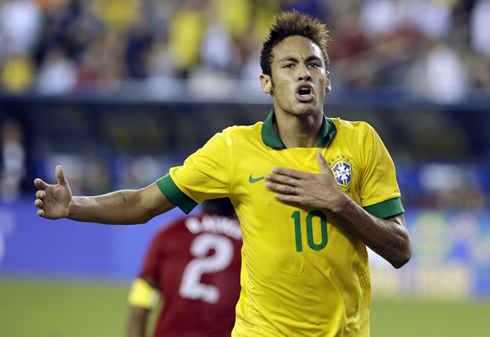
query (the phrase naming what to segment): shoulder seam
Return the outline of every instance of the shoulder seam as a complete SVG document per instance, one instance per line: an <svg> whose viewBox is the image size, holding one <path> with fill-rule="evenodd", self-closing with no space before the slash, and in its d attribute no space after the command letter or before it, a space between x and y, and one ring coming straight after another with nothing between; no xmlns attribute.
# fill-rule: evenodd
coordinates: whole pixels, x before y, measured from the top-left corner
<svg viewBox="0 0 490 337"><path fill-rule="evenodd" d="M228 157L230 168L230 188L229 193L231 196L234 189L234 168L233 153L232 149L233 143L231 132L226 132L225 136L227 148L228 148Z"/></svg>

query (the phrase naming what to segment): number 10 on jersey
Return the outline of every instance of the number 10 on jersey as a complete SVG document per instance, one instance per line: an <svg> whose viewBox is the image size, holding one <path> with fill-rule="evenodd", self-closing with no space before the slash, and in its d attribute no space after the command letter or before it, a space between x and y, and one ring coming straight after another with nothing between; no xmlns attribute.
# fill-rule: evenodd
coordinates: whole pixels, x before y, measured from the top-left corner
<svg viewBox="0 0 490 337"><path fill-rule="evenodd" d="M326 215L322 212L318 210L313 210L307 214L306 219L306 233L308 245L311 249L316 250L320 250L324 248L327 244L328 240L327 227L327 220ZM300 211L294 211L291 217L294 219L295 234L296 244L296 251L300 253L303 249L302 238L302 230L301 232L302 222L301 215ZM313 236L313 219L317 216L320 220L321 238L321 242L318 244L316 244Z"/></svg>

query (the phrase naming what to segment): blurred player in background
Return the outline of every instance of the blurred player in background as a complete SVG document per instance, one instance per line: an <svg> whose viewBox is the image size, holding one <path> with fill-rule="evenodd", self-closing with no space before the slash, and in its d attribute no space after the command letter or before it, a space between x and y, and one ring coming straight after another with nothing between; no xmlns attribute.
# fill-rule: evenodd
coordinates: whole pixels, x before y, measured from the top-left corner
<svg viewBox="0 0 490 337"><path fill-rule="evenodd" d="M129 296L130 311L127 337L146 337L149 312L155 307L160 297L163 301L164 305L157 321L153 336L158 337L222 337L230 337L235 321L235 308L240 292L240 254L242 243L241 231L231 202L225 198L204 201L202 214L180 219L163 228L153 240L138 278L133 283Z"/></svg>
<svg viewBox="0 0 490 337"><path fill-rule="evenodd" d="M406 224L394 164L389 153L377 133L369 124L326 117L323 110L325 97L331 90L328 55L326 47L330 37L327 27L316 19L294 12L277 14L264 42L261 53L261 83L263 92L272 96L273 108L265 121L249 126L232 126L213 136L200 150L188 157L182 166L171 168L169 173L144 189L118 191L101 196L73 197L61 166L56 167L57 185L50 185L36 178L38 215L50 219L65 217L73 220L117 224L142 223L177 206L187 213L199 203L209 199L228 197L233 203L242 228L243 238L241 288L232 337L306 336L325 337L369 337L370 333L371 284L367 246L398 269L411 259L411 242Z"/></svg>

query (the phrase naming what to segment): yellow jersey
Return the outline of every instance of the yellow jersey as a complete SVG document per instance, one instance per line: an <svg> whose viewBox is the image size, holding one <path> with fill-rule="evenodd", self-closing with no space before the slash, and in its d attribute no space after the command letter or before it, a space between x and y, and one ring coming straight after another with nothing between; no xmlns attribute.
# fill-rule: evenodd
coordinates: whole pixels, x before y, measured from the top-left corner
<svg viewBox="0 0 490 337"><path fill-rule="evenodd" d="M365 245L345 228L336 216L328 210L292 207L275 199L273 192L265 187L265 177L275 166L320 174L316 153L321 150L341 190L370 213L381 218L387 218L404 212L397 183L394 164L386 148L373 128L365 122L352 122L324 117L317 148L286 148L273 128L274 109L265 122L259 122L252 126L233 126L216 135L202 148L189 157L182 166L170 169L170 173L156 182L167 198L187 213L199 203L207 199L230 197L241 223L243 239L241 279L242 290L236 309L236 321L232 337L285 336L359 337L369 336L370 288L370 277L368 257Z"/></svg>

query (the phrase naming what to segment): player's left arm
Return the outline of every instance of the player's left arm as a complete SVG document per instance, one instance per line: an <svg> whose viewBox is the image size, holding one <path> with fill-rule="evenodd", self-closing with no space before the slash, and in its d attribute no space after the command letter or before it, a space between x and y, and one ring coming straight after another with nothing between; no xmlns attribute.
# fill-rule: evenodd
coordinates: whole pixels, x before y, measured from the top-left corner
<svg viewBox="0 0 490 337"><path fill-rule="evenodd" d="M128 302L130 305L127 329L127 337L145 337L148 324L148 319L150 311L154 309L159 299L159 295L154 281L148 278L137 278L132 284L128 298Z"/></svg>
<svg viewBox="0 0 490 337"><path fill-rule="evenodd" d="M275 197L282 202L306 206L317 209L327 209L331 211L341 220L345 227L349 230L374 251L384 258L396 268L400 268L410 260L412 251L410 238L403 214L385 219L379 218L370 214L339 189L334 177L320 151L317 156L322 173L315 174L283 168L274 168L273 173L265 176L267 187L275 192Z"/></svg>
<svg viewBox="0 0 490 337"><path fill-rule="evenodd" d="M137 306L130 306L129 312L129 316L127 330L127 337L146 337L146 330L148 318L150 310L148 309Z"/></svg>

